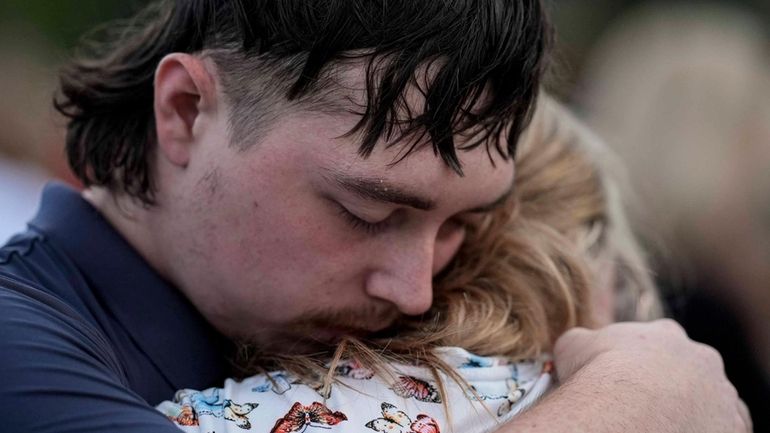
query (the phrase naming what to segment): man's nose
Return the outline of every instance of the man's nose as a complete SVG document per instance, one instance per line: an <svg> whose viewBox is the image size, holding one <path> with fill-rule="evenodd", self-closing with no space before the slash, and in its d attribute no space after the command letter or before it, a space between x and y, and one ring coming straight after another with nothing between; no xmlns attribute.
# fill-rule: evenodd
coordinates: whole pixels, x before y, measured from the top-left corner
<svg viewBox="0 0 770 433"><path fill-rule="evenodd" d="M435 244L434 240L420 242L407 242L400 248L390 248L380 256L381 263L367 276L366 289L369 296L384 300L396 306L401 313L407 315L419 315L427 311L431 306L433 298L432 284L434 251Z"/></svg>

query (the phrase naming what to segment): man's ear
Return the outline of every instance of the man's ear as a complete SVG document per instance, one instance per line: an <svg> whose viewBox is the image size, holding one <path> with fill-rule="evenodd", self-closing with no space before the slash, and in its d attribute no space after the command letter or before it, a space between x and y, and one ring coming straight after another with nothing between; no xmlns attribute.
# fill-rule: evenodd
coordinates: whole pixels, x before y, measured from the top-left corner
<svg viewBox="0 0 770 433"><path fill-rule="evenodd" d="M174 165L186 168L190 158L190 152L197 136L200 132L196 126L204 115L213 113L216 107L216 95L213 77L206 68L203 60L192 55L181 53L172 53L163 58L156 69L154 85L154 108L159 155Z"/></svg>

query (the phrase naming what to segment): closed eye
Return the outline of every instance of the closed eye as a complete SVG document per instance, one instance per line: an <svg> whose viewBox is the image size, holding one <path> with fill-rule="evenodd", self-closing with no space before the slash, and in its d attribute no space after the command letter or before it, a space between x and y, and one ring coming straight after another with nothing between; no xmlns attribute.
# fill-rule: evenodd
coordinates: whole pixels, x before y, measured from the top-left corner
<svg viewBox="0 0 770 433"><path fill-rule="evenodd" d="M372 236L380 233L389 227L388 218L378 222L371 222L364 219L355 214L340 204L336 203L339 210L339 214L354 228Z"/></svg>

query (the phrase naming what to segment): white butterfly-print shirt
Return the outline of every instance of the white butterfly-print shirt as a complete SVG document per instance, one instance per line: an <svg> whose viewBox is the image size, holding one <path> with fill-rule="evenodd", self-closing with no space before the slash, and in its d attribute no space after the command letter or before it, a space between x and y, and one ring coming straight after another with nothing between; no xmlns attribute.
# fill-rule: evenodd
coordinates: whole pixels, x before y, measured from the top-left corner
<svg viewBox="0 0 770 433"><path fill-rule="evenodd" d="M551 384L551 362L546 358L522 362L512 362L506 358L478 356L458 347L440 348L440 357L456 370L472 389L467 388L442 375L445 393L441 394L432 374L427 368L410 365L394 364L390 366L392 374L382 377L353 361L344 361L335 369L336 379L328 396L322 396L318 388L299 381L284 372L261 374L239 381L228 379L222 388L212 388L201 391L185 389L177 392L173 400L162 403L156 407L181 429L188 432L213 433L239 432L284 433L322 433L325 429L333 433L439 433L443 432L488 433L533 404L548 390Z"/></svg>

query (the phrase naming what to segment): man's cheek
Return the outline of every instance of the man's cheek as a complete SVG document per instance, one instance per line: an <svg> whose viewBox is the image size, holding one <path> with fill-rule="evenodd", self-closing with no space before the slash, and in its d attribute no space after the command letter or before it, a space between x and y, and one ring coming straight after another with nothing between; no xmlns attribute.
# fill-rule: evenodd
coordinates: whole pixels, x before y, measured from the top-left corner
<svg viewBox="0 0 770 433"><path fill-rule="evenodd" d="M328 210L320 206L295 216L293 220L293 228L287 236L291 236L297 244L297 248L318 260L328 260L340 255L344 255L346 251L358 247L350 233L352 229L344 226L344 222L336 215L332 215ZM287 215L287 219L291 219L291 215Z"/></svg>

